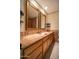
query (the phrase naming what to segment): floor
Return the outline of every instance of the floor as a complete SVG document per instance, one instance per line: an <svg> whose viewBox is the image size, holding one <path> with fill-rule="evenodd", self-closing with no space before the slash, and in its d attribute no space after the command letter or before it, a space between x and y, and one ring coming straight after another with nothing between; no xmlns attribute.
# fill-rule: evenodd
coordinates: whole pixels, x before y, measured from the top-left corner
<svg viewBox="0 0 79 59"><path fill-rule="evenodd" d="M46 54L44 58L45 59L59 59L59 43L57 42L55 42L54 47L52 44L51 47L50 46L49 50Z"/></svg>

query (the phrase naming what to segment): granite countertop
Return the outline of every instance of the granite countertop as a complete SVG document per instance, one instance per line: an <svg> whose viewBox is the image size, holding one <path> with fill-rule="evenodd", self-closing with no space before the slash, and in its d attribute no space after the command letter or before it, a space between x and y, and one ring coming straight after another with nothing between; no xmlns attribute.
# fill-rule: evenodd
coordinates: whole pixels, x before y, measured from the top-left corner
<svg viewBox="0 0 79 59"><path fill-rule="evenodd" d="M21 38L20 42L22 45L21 49L22 48L23 48L27 47L32 44L39 40L52 33L52 31L48 32L45 32L33 34L25 36Z"/></svg>

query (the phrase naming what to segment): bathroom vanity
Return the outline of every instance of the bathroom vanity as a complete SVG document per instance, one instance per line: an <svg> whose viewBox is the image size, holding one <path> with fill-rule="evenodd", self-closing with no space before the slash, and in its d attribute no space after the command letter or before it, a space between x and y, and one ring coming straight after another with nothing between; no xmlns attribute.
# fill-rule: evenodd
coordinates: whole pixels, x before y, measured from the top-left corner
<svg viewBox="0 0 79 59"><path fill-rule="evenodd" d="M49 48L52 43L53 45L55 41L54 36L54 32L52 31L48 32L44 32L32 34L23 36L21 39L20 44L21 42L21 58L28 59L43 59L43 58L45 54Z"/></svg>

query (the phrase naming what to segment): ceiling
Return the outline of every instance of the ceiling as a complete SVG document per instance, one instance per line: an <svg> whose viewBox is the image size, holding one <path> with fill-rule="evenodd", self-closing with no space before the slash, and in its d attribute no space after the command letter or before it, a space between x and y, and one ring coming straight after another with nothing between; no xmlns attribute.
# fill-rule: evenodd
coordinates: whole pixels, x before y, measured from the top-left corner
<svg viewBox="0 0 79 59"><path fill-rule="evenodd" d="M59 0L35 0L48 14L55 12L59 10ZM45 8L46 8L46 9L45 10Z"/></svg>

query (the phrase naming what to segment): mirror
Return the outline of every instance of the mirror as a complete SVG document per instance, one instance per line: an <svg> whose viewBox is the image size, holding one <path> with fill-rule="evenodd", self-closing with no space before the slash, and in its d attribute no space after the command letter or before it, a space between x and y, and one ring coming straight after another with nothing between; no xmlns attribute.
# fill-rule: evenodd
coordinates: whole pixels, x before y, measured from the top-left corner
<svg viewBox="0 0 79 59"><path fill-rule="evenodd" d="M28 1L27 4L27 28L38 28L36 29L41 28L45 29L46 17L45 15L44 15L36 8Z"/></svg>
<svg viewBox="0 0 79 59"><path fill-rule="evenodd" d="M30 28L38 28L38 15L39 11L35 8L29 4L27 5L28 13L27 15L28 17L27 21L28 19L27 24L28 22L27 27Z"/></svg>

